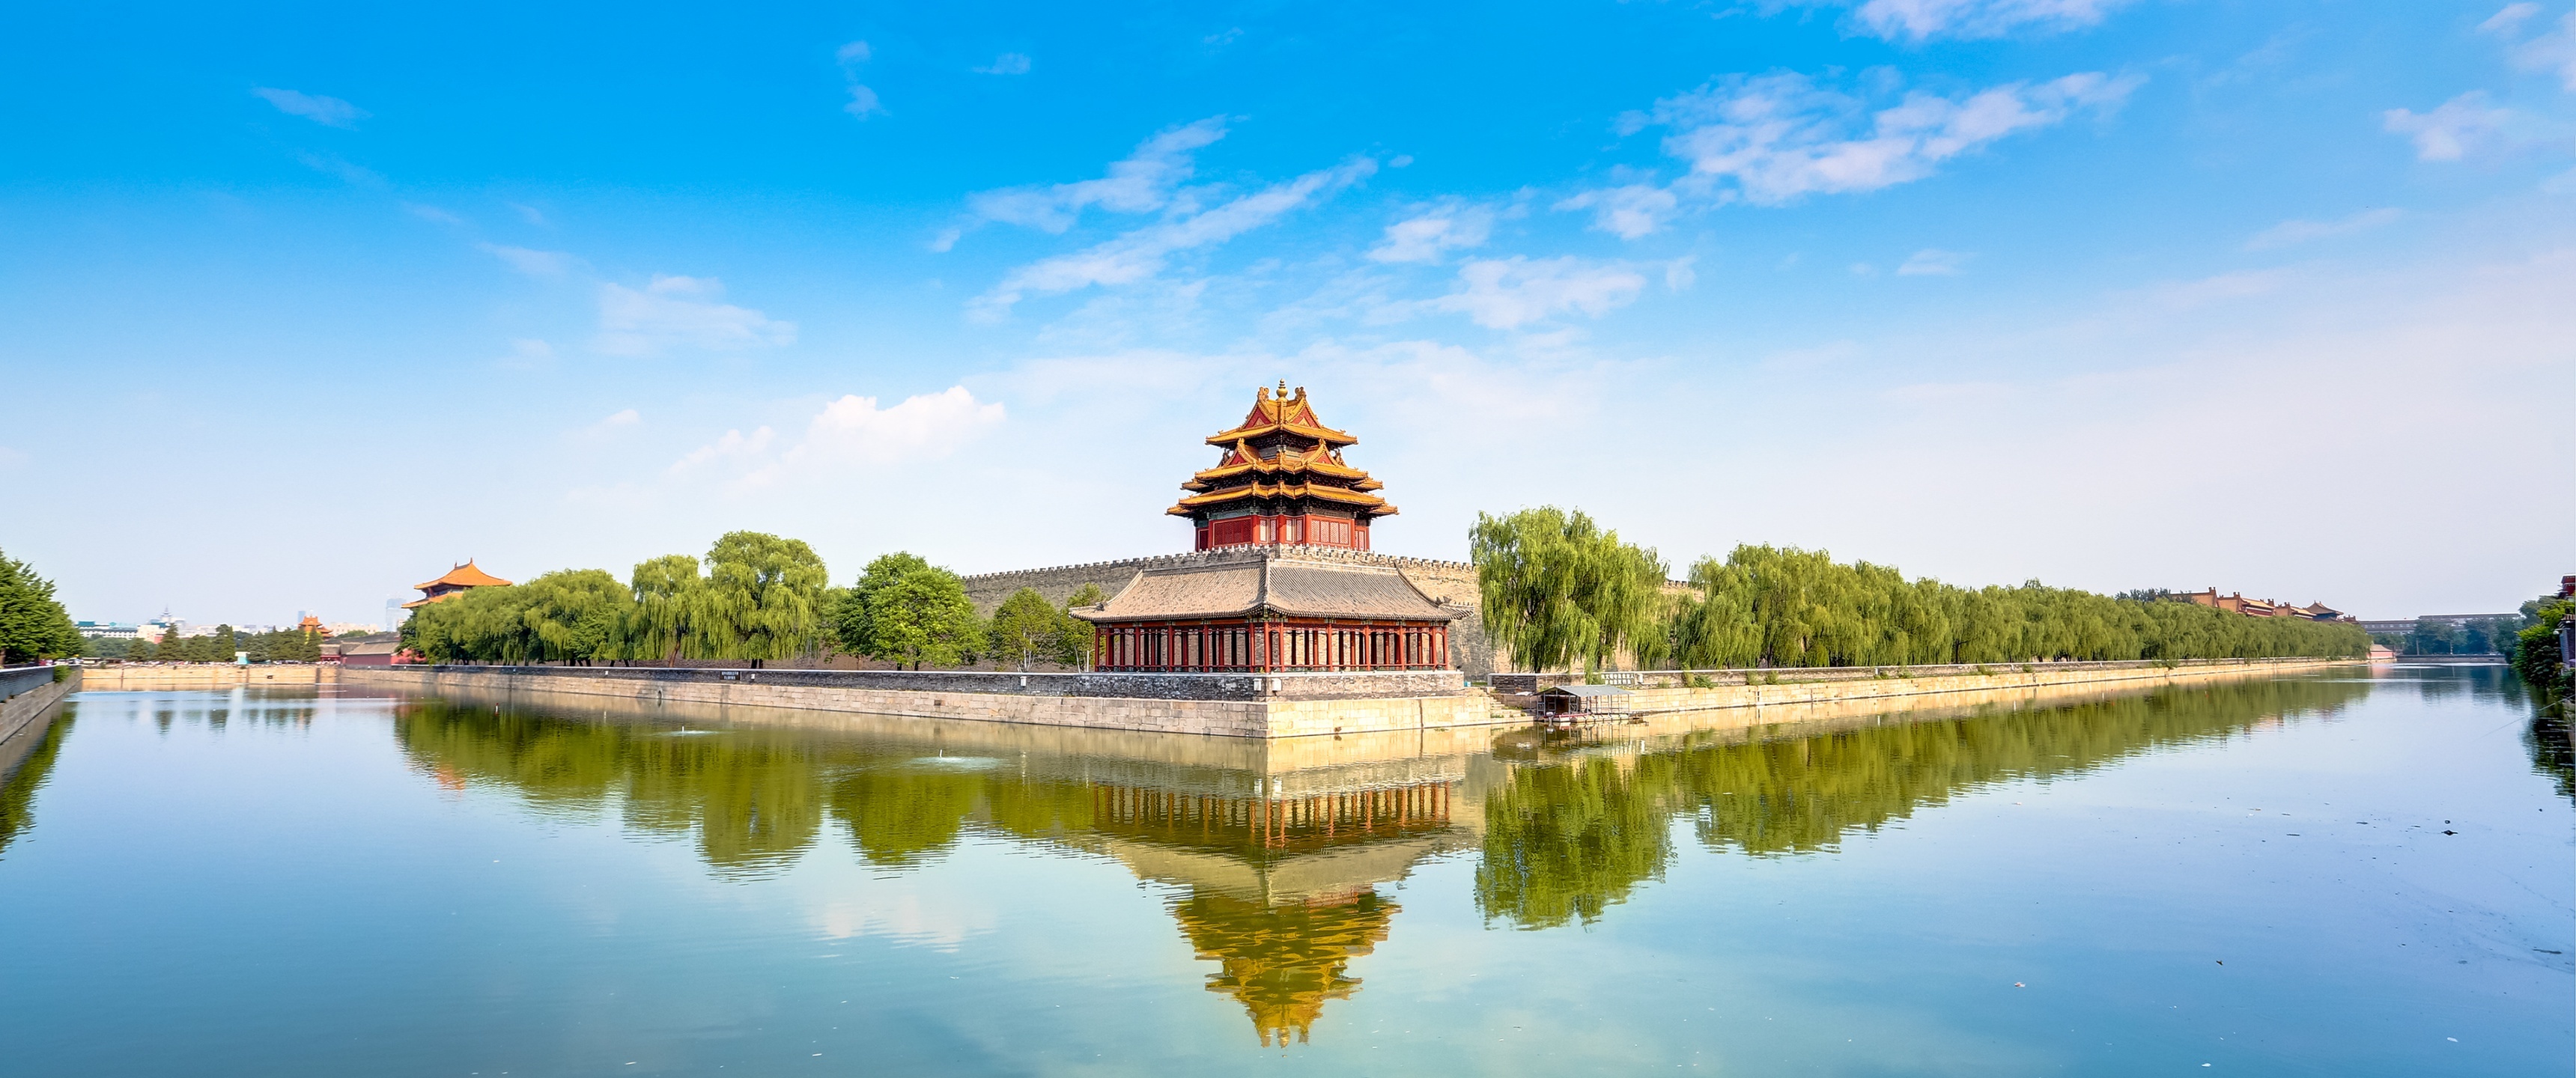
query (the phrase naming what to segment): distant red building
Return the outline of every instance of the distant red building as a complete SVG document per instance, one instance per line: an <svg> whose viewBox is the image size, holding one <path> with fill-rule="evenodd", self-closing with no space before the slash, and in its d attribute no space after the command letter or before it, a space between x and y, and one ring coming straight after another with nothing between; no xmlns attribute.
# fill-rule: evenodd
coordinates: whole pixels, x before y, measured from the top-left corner
<svg viewBox="0 0 2576 1078"><path fill-rule="evenodd" d="M496 586L509 586L512 582L491 575L481 570L470 560L454 567L446 574L434 580L418 584L414 587L423 592L423 598L402 605L406 609L415 609L444 599L475 587Z"/></svg>

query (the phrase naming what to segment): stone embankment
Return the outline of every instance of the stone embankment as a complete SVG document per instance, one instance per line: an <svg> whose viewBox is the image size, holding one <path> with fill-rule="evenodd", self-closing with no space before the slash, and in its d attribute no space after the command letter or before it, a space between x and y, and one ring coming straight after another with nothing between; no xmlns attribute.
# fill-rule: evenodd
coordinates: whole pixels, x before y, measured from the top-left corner
<svg viewBox="0 0 2576 1078"><path fill-rule="evenodd" d="M837 725L825 715L866 715L1269 739L1525 724L1531 717L1460 681L1458 673L1227 675L1021 674L783 670L742 671L531 667L349 667L337 673L343 684L565 709L616 708L674 716L748 721L752 710L768 713L761 724L794 724L793 713L815 715L811 725ZM1784 721L1765 712L1786 705L1890 706L1868 702L1910 697L1987 701L2037 696L2044 690L2125 691L2218 678L2267 677L2350 662L2345 660L2270 660L2190 664L2040 664L1925 676L1871 676L1867 671L1834 671L1830 680L1637 689L1624 699L1637 717L1668 716L1713 728Z"/></svg>
<svg viewBox="0 0 2576 1078"><path fill-rule="evenodd" d="M1387 674L1165 675L766 670L730 671L609 668L399 666L345 668L338 674L342 684L437 694L462 691L577 707L580 699L654 709L674 704L860 714L1257 738L1275 738L1489 725L1497 720L1490 696L1466 686L1456 671Z"/></svg>
<svg viewBox="0 0 2576 1078"><path fill-rule="evenodd" d="M329 682L335 677L337 667L332 664L281 663L248 665L216 663L125 664L111 663L84 667L85 691L127 691L226 688L238 686L275 686L308 685Z"/></svg>
<svg viewBox="0 0 2576 1078"><path fill-rule="evenodd" d="M59 675L49 669L45 680L35 682L32 687L12 682L5 691L13 693L0 702L0 777L5 777L42 736L63 699L84 688L82 668L61 666Z"/></svg>

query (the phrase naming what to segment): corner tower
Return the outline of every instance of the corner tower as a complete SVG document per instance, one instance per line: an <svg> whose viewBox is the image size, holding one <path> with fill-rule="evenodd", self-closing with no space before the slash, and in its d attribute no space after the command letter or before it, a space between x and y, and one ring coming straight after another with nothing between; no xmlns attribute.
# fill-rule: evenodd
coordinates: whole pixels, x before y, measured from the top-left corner
<svg viewBox="0 0 2576 1078"><path fill-rule="evenodd" d="M1166 512L1192 520L1197 550L1249 545L1306 545L1368 550L1371 521L1399 512L1377 493L1383 484L1344 462L1340 449L1357 443L1357 438L1320 423L1301 386L1291 395L1283 380L1276 391L1261 387L1251 410L1240 425L1205 439L1223 452L1217 466L1197 472L1181 487L1190 493Z"/></svg>

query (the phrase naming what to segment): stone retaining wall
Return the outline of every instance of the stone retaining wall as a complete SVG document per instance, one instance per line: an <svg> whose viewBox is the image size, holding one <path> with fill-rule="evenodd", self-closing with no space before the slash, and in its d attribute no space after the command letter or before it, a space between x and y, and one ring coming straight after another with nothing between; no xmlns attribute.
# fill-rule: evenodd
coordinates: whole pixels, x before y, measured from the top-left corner
<svg viewBox="0 0 2576 1078"><path fill-rule="evenodd" d="M2168 667L2150 664L2087 664L2092 668L2073 668L2077 664L2032 664L2021 667L1991 667L1992 673L1905 677L1865 677L1800 683L1724 685L1711 688L1656 688L1632 690L1626 699L1634 715L1878 699L1936 694L2080 686L2139 688L2216 678L2261 677L2332 666L2362 664L2354 659L2256 661Z"/></svg>
<svg viewBox="0 0 2576 1078"><path fill-rule="evenodd" d="M721 716L733 707L993 722L1266 739L1487 725L1498 721L1489 696L1454 683L1447 694L1380 698L1270 696L1240 699L1198 699L1048 694L953 689L884 687L870 682L880 672L758 671L759 677L723 680L710 671L439 667L348 667L338 673L341 684L428 693L527 694L531 703L577 706L576 697L653 710L671 704L713 706ZM1126 675L1032 675L1028 678L1101 678ZM1339 677L1335 675L1280 675L1276 680ZM1016 679L1020 675L966 675L971 677Z"/></svg>
<svg viewBox="0 0 2576 1078"><path fill-rule="evenodd" d="M84 687L83 670L77 667L64 667L70 672L64 679L19 693L0 702L0 776L13 769L16 761L23 758L25 748L42 735L57 707L66 697Z"/></svg>

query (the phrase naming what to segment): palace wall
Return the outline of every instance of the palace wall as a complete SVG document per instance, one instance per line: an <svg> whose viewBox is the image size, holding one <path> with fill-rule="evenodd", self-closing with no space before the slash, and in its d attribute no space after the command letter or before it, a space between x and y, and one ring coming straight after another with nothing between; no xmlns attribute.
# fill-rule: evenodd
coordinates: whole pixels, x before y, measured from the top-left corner
<svg viewBox="0 0 2576 1078"><path fill-rule="evenodd" d="M998 604L1022 587L1032 588L1059 607L1086 584L1096 584L1105 594L1114 595L1138 573L1150 568L1215 564L1258 556L1265 549L1283 550L1299 557L1395 568L1431 599L1466 611L1450 625L1450 650L1458 669L1470 679L1483 679L1498 669L1508 669L1508 659L1499 654L1481 626L1480 593L1472 564L1430 560L1329 547L1297 546L1269 548L1244 546L1064 566L973 575L961 578L980 615L989 617Z"/></svg>

